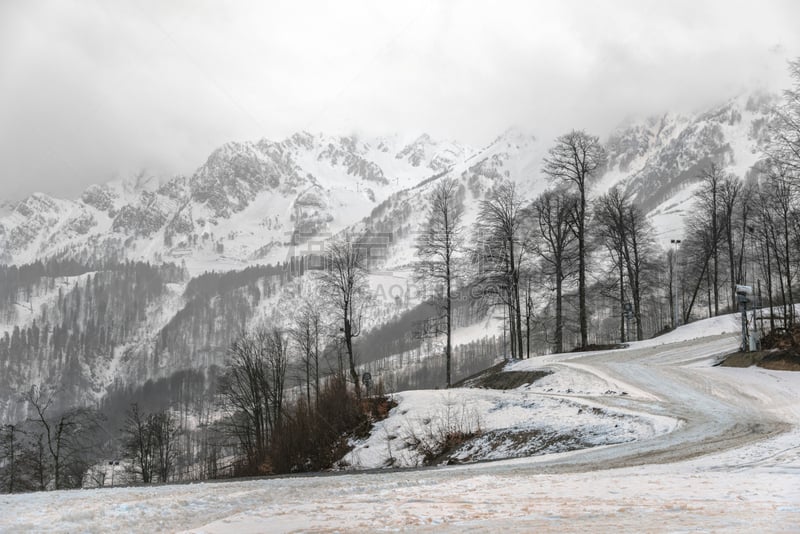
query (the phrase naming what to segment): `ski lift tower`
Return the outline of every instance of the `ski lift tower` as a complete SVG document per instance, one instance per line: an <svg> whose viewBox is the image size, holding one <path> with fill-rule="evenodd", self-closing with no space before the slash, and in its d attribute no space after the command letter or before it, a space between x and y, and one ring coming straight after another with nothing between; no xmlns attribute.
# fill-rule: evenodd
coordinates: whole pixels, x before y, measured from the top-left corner
<svg viewBox="0 0 800 534"><path fill-rule="evenodd" d="M748 352L749 347L747 317L747 303L751 301L751 297L753 293L752 286L740 285L736 285L736 290L737 300L741 314L742 337L741 352Z"/></svg>

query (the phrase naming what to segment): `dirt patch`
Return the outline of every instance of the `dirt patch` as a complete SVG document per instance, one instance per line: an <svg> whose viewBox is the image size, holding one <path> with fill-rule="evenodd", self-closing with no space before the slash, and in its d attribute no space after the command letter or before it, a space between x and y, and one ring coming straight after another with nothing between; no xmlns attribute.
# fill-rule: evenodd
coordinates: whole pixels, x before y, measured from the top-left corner
<svg viewBox="0 0 800 534"><path fill-rule="evenodd" d="M738 352L728 355L719 365L725 367L735 367L742 368L749 367L753 365L772 370L793 371L800 371L800 354L793 349L785 350L774 350L742 353L744 352Z"/></svg>
<svg viewBox="0 0 800 534"><path fill-rule="evenodd" d="M572 353L579 352L604 351L607 350L613 350L625 348L629 346L626 344L621 344L617 343L615 344L590 344L585 347L577 347L571 350Z"/></svg>
<svg viewBox="0 0 800 534"><path fill-rule="evenodd" d="M438 450L425 453L423 463L428 466L445 464L450 465L456 464L461 462L453 458L453 454L465 444L478 436L479 432L462 433L464 432L454 432L446 435Z"/></svg>
<svg viewBox="0 0 800 534"><path fill-rule="evenodd" d="M508 371L500 373L489 375L476 382L472 387L503 390L515 389L521 386L531 384L543 377L552 373L545 371Z"/></svg>
<svg viewBox="0 0 800 534"><path fill-rule="evenodd" d="M781 351L779 350L771 352L764 356L762 360L757 365L766 369L788 371L800 371L800 354L794 350Z"/></svg>
<svg viewBox="0 0 800 534"><path fill-rule="evenodd" d="M747 368L761 361L765 353L764 351L760 352L738 352L727 355L722 361L717 364L719 366L726 367Z"/></svg>
<svg viewBox="0 0 800 534"><path fill-rule="evenodd" d="M551 374L551 372L542 370L526 371L504 371L507 362L502 362L479 373L463 380L457 383L454 387L463 387L493 389L504 390L515 389L521 386L531 384L543 377Z"/></svg>

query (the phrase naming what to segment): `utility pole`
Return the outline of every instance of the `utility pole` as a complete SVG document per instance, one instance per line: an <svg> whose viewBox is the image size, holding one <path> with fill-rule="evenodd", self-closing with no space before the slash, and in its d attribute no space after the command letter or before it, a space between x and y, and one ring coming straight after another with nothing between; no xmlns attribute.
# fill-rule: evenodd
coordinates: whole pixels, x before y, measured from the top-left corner
<svg viewBox="0 0 800 534"><path fill-rule="evenodd" d="M736 285L736 293L741 313L741 321L742 335L741 352L748 352L749 346L749 341L747 319L747 303L749 302L753 292L752 286L740 285Z"/></svg>

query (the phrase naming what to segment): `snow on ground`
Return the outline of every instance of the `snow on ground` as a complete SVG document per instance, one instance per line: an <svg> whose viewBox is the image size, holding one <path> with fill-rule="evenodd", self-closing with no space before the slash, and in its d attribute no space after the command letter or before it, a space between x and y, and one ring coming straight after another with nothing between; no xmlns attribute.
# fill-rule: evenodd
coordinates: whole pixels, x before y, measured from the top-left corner
<svg viewBox="0 0 800 534"><path fill-rule="evenodd" d="M457 412L463 398L467 415L475 411L484 430L499 425L533 425L544 422L567 426L577 415L580 404L641 421L680 421L667 431L639 432L637 440L538 456L454 466L405 470L381 469L368 472L168 486L119 488L0 496L0 532L105 532L109 530L145 532L180 531L209 533L250 532L418 530L423 531L625 531L648 532L677 531L798 532L800 523L800 373L712 366L722 354L736 349L738 340L730 323L730 318L717 318L681 328L672 335L613 351L554 355L513 363L512 371L546 367L555 373L543 381L511 391L403 392L397 412L416 425L411 409L436 415L449 405ZM524 399L542 402L529 411ZM361 462L368 462L362 446Z"/></svg>
<svg viewBox="0 0 800 534"><path fill-rule="evenodd" d="M656 239L665 250L672 246L670 240L684 238L685 220L693 208L696 200L696 192L701 183L697 182L685 186L679 191L654 209L648 216L652 225L656 230Z"/></svg>
<svg viewBox="0 0 800 534"><path fill-rule="evenodd" d="M507 458L549 453L647 438L673 430L678 424L677 420L666 417L606 410L587 400L557 398L519 390L495 390L458 388L445 391L408 391L395 396L398 404L387 419L376 424L370 436L355 443L353 450L340 462L347 468L410 467L424 465L424 450L450 432L468 433L480 432L480 436L447 455L459 462ZM422 450L417 445L421 440Z"/></svg>

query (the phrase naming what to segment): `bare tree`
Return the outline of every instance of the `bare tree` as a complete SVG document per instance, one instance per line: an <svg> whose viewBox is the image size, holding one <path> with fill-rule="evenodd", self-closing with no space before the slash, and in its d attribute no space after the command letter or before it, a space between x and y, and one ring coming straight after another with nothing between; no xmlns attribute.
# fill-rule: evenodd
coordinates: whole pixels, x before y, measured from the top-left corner
<svg viewBox="0 0 800 534"><path fill-rule="evenodd" d="M766 284L767 301L770 309L769 318L770 331L775 331L774 294L773 278L774 266L774 258L772 252L775 248L772 238L775 226L771 196L763 182L757 182L754 187L753 194L753 217L755 224L753 230L757 237L756 242L760 270Z"/></svg>
<svg viewBox="0 0 800 534"><path fill-rule="evenodd" d="M618 274L616 287L619 297L620 341L626 342L625 316L623 312L623 308L626 301L625 284L625 248L627 240L627 230L625 222L625 216L626 206L624 197L618 188L614 188L598 199L594 215L597 226L596 235L605 245L608 250Z"/></svg>
<svg viewBox="0 0 800 534"><path fill-rule="evenodd" d="M293 326L289 333L301 352L301 362L305 371L306 398L308 407L312 407L311 394L312 376L314 385L315 397L314 405L318 407L320 383L319 363L320 355L320 343L323 330L322 317L319 307L309 300L305 300L293 320Z"/></svg>
<svg viewBox="0 0 800 534"><path fill-rule="evenodd" d="M620 275L620 307L625 303L623 270L627 275L627 287L629 288L636 325L636 336L639 341L643 338L642 299L646 289L646 276L650 270L654 270L654 263L649 259L655 256L655 246L651 228L643 212L628 199L618 188L614 187L597 201L596 220L599 224L599 232L607 244L608 248L616 253Z"/></svg>
<svg viewBox="0 0 800 534"><path fill-rule="evenodd" d="M22 446L21 441L21 437L22 431L18 425L10 424L6 424L0 427L0 462L1 469L0 476L4 487L4 491L12 493L20 487L20 474L21 469L20 460Z"/></svg>
<svg viewBox="0 0 800 534"><path fill-rule="evenodd" d="M797 58L789 63L789 71L793 81L793 87L784 91L784 103L775 109L776 120L771 130L771 141L766 151L769 158L775 162L795 172L800 172L800 58Z"/></svg>
<svg viewBox="0 0 800 534"><path fill-rule="evenodd" d="M697 216L703 218L706 222L710 247L710 258L712 262L711 267L708 271L711 281L709 289L713 292L713 315L719 315L719 267L720 261L719 246L723 236L723 227L721 223L722 194L721 189L726 175L716 163L711 163L701 171L698 177L702 183L697 193L696 204L698 208Z"/></svg>
<svg viewBox="0 0 800 534"><path fill-rule="evenodd" d="M781 160L767 159L762 165L765 180L765 184L769 198L767 209L772 212L771 218L775 224L770 227L771 237L779 282L783 296L784 308L784 316L788 326L792 324L794 319L794 303L792 286L793 278L791 246L792 238L793 220L800 191L800 177L791 166L787 165Z"/></svg>
<svg viewBox="0 0 800 534"><path fill-rule="evenodd" d="M326 245L324 269L319 272L318 279L322 290L331 302L342 323L341 329L348 357L350 377L355 386L356 394L359 399L361 395L359 375L356 369L356 362L353 339L360 334L361 309L366 300L368 265L367 248L361 245L348 235L328 241Z"/></svg>
<svg viewBox="0 0 800 534"><path fill-rule="evenodd" d="M42 392L41 388L33 386L25 398L35 412L32 422L40 427L43 444L48 454L51 477L55 489L81 486L83 474L91 461L91 444L89 440L92 432L98 428L100 417L98 413L88 408L74 408L58 414L52 413L55 394Z"/></svg>
<svg viewBox="0 0 800 534"><path fill-rule="evenodd" d="M784 326L789 326L794 319L792 280L793 275L791 247L792 233L797 240L798 210L797 202L800 191L800 57L788 63L794 86L784 92L784 103L775 108L775 120L771 125L769 142L765 150L765 159L760 166L761 175L754 193L754 218L758 223L753 231L759 235L758 245L762 272L765 278L770 310L770 329L775 329L774 299L778 290L783 304Z"/></svg>
<svg viewBox="0 0 800 534"><path fill-rule="evenodd" d="M463 203L457 180L447 177L436 184L431 192L429 208L425 224L417 240L417 254L420 259L416 267L417 276L423 279L432 281L437 286L437 292L441 289L441 294L436 300L439 307L444 311L446 340L445 356L446 364L446 387L451 387L452 343L452 287L456 272L456 257L462 247L463 231L462 219L463 215Z"/></svg>
<svg viewBox="0 0 800 534"><path fill-rule="evenodd" d="M34 480L34 485L35 489L42 491L46 490L49 476L49 465L46 446L42 432L31 435L33 436L32 446L27 452L24 459L26 465L28 465Z"/></svg>
<svg viewBox="0 0 800 534"><path fill-rule="evenodd" d="M125 424L122 430L123 438L123 450L133 459L133 471L139 475L144 483L149 483L154 481L165 482L169 481L174 470L178 451L177 446L179 426L173 414L168 409L150 413L143 413L137 404L133 404L128 411Z"/></svg>
<svg viewBox="0 0 800 534"><path fill-rule="evenodd" d="M544 193L533 202L531 209L536 226L535 237L530 247L542 260L544 273L552 277L555 287L556 306L555 311L555 343L554 348L556 353L563 352L564 323L563 314L563 286L566 279L574 273L574 265L576 257L576 235L572 228L578 200L577 196L563 190L551 190Z"/></svg>
<svg viewBox="0 0 800 534"><path fill-rule="evenodd" d="M245 456L248 472L259 473L267 461L270 439L275 428L280 426L283 413L284 384L288 360L286 343L282 331L274 329L259 329L252 333L243 333L232 345L230 350L231 360L226 373L221 380L220 393L231 416L227 422L228 432L236 438Z"/></svg>
<svg viewBox="0 0 800 534"><path fill-rule="evenodd" d="M577 189L578 197L575 231L578 242L578 288L581 347L585 348L588 343L588 319L586 301L586 274L587 242L586 238L587 206L588 191L592 181L600 174L605 165L607 157L598 137L590 135L583 131L574 130L557 138L555 146L551 148L544 162L544 173L553 180L571 184Z"/></svg>
<svg viewBox="0 0 800 534"><path fill-rule="evenodd" d="M736 218L743 206L744 200L743 195L744 183L733 174L725 173L719 186L719 199L722 234L728 255L729 279L731 311L737 309L735 286L741 282L741 269L737 270L737 248L734 241L737 230ZM746 226L746 208L743 213L744 222Z"/></svg>
<svg viewBox="0 0 800 534"><path fill-rule="evenodd" d="M134 403L128 411L122 433L123 437L122 442L123 450L131 459L133 463L133 471L140 476L145 484L152 482L154 457L153 451L154 447L153 438L149 423L148 416L140 411L138 404Z"/></svg>
<svg viewBox="0 0 800 534"><path fill-rule="evenodd" d="M525 240L523 234L523 204L512 182L502 182L493 189L481 203L477 221L479 273L479 283L493 292L507 306L512 357L523 357L523 346L520 298L520 268L524 250L522 245Z"/></svg>
<svg viewBox="0 0 800 534"><path fill-rule="evenodd" d="M679 274L684 281L684 285L689 288L688 295L688 302L682 303L684 323L688 322L691 316L695 305L703 299L698 300L704 287L707 293L708 315L713 317L714 311L714 295L713 260L715 252L719 250L720 233L718 227L715 231L710 211L706 205L707 199L697 198L695 208L686 221L686 235L681 244L679 253L682 260L682 270Z"/></svg>
<svg viewBox="0 0 800 534"><path fill-rule="evenodd" d="M155 461L155 470L157 477L160 482L168 482L173 474L178 454L178 439L179 427L177 421L172 413L167 410L162 410L150 415L149 420L150 432L153 437L153 449Z"/></svg>

